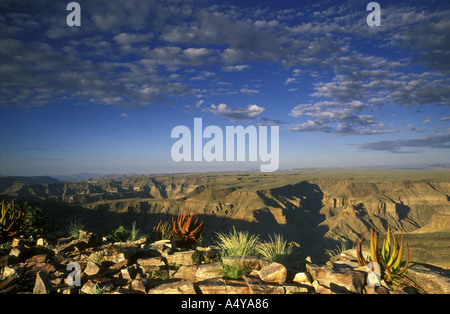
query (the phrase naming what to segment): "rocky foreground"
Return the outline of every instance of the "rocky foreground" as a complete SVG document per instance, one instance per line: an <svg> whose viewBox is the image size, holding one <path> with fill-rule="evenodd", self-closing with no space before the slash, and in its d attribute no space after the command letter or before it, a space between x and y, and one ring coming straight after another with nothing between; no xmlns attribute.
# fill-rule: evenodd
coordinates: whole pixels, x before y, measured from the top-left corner
<svg viewBox="0 0 450 314"><path fill-rule="evenodd" d="M204 248L200 247L195 250L179 250L169 241L150 242L145 238L134 242L122 243L109 243L94 233L80 230L80 239L60 238L53 241L42 239L32 242L21 239L15 239L11 247L0 249L0 294L93 294L97 293L120 294L307 294L327 294L340 293L363 294L402 294L419 293L450 294L450 272L421 264L412 264L407 271L407 276L394 290L382 282L382 286L374 287L366 285L367 271L357 264L354 250L348 250L337 256L325 265L313 264L309 258L286 266L267 259L260 259L255 257L237 258L224 258L219 262L217 249L212 246ZM232 265L239 262L254 271L238 280L226 278L222 264Z"/></svg>

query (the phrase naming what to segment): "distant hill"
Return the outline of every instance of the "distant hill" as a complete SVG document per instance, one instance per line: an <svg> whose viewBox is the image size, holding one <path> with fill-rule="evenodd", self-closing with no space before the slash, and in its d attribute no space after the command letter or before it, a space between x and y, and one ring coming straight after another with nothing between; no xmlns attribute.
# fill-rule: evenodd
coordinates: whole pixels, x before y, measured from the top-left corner
<svg viewBox="0 0 450 314"><path fill-rule="evenodd" d="M62 182L53 177L47 176L1 176L0 179L0 189L2 190L6 188L7 187L11 186L16 182L17 182L29 185L40 184L49 184L60 183Z"/></svg>
<svg viewBox="0 0 450 314"><path fill-rule="evenodd" d="M78 174L58 175L53 176L60 181L65 182L77 182L81 181L95 178L101 176L101 174L97 173L82 173Z"/></svg>

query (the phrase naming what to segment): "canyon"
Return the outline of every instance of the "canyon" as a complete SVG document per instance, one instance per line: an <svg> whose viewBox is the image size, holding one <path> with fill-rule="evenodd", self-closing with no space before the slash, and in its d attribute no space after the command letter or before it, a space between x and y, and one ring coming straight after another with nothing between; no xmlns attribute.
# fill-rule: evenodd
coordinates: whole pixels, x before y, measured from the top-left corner
<svg viewBox="0 0 450 314"><path fill-rule="evenodd" d="M61 230L66 230L70 222L78 217L86 222L86 229L105 235L120 225L130 227L134 222L143 233L151 233L152 227L162 220L170 220L181 211L189 210L205 219L205 231L202 242L206 245L214 243L215 232L228 232L233 227L259 235L264 239L276 233L300 247L304 255L322 258L326 249L331 249L344 242L350 248L371 226L384 235L389 225L398 234L404 234L406 240L410 239L412 258L419 260L426 254L430 255L430 248L436 251L435 256L428 256L426 262L447 268L450 263L450 172L446 170L314 169L299 169L290 171L269 173L251 172L196 173L155 175L123 175L98 177L78 182L57 182L29 183L10 177L1 177L0 192L2 197L13 197L40 205Z"/></svg>

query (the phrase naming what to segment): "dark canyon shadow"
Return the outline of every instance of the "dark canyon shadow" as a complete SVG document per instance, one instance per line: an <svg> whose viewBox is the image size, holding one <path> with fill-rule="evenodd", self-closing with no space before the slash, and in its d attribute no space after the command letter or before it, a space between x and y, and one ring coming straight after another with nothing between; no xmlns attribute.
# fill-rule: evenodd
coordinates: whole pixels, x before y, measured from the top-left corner
<svg viewBox="0 0 450 314"><path fill-rule="evenodd" d="M289 242L293 241L299 244L303 257L310 256L317 260L324 260L324 249L333 247L338 243L324 238L329 227L319 225L326 217L319 212L323 205L323 193L317 185L306 182L299 183L257 192L266 206L253 211L254 221L236 219L221 215L216 215L201 213L201 218L205 220L205 229L202 245L214 244L216 237L216 233L228 233L234 228L239 231L247 231L251 234L258 234L263 241L276 234L282 235L284 239ZM52 201L40 202L39 204L49 215L50 220L54 221L60 231L67 231L68 225L77 218L86 223L85 229L95 232L103 236L107 235L120 226L130 229L134 222L141 233L151 235L153 227L161 220L171 222L180 209L182 204L175 202L169 204L159 203L150 203L144 200L135 207L129 206L124 201L123 206L112 211L108 204L100 204L93 209L84 206ZM281 217L275 217L273 212L282 213Z"/></svg>

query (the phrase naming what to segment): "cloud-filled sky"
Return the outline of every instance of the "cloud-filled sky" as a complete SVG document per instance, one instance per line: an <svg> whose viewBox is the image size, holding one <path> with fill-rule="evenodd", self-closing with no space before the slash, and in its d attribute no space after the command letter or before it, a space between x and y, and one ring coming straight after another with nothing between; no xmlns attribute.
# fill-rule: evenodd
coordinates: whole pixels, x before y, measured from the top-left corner
<svg viewBox="0 0 450 314"><path fill-rule="evenodd" d="M81 26L69 27L66 22L68 1L43 1L1 0L0 8L0 173L6 175L54 175L86 172L101 173L143 173L257 169L261 162L174 162L171 157L171 148L176 139L171 138L171 130L179 124L193 129L194 118L203 118L203 126L216 125L225 130L226 126L279 126L280 170L309 167L411 167L450 163L450 3L446 1L378 1L381 8L381 26L370 27L366 22L368 1L264 1L100 0L78 1L81 9Z"/></svg>

